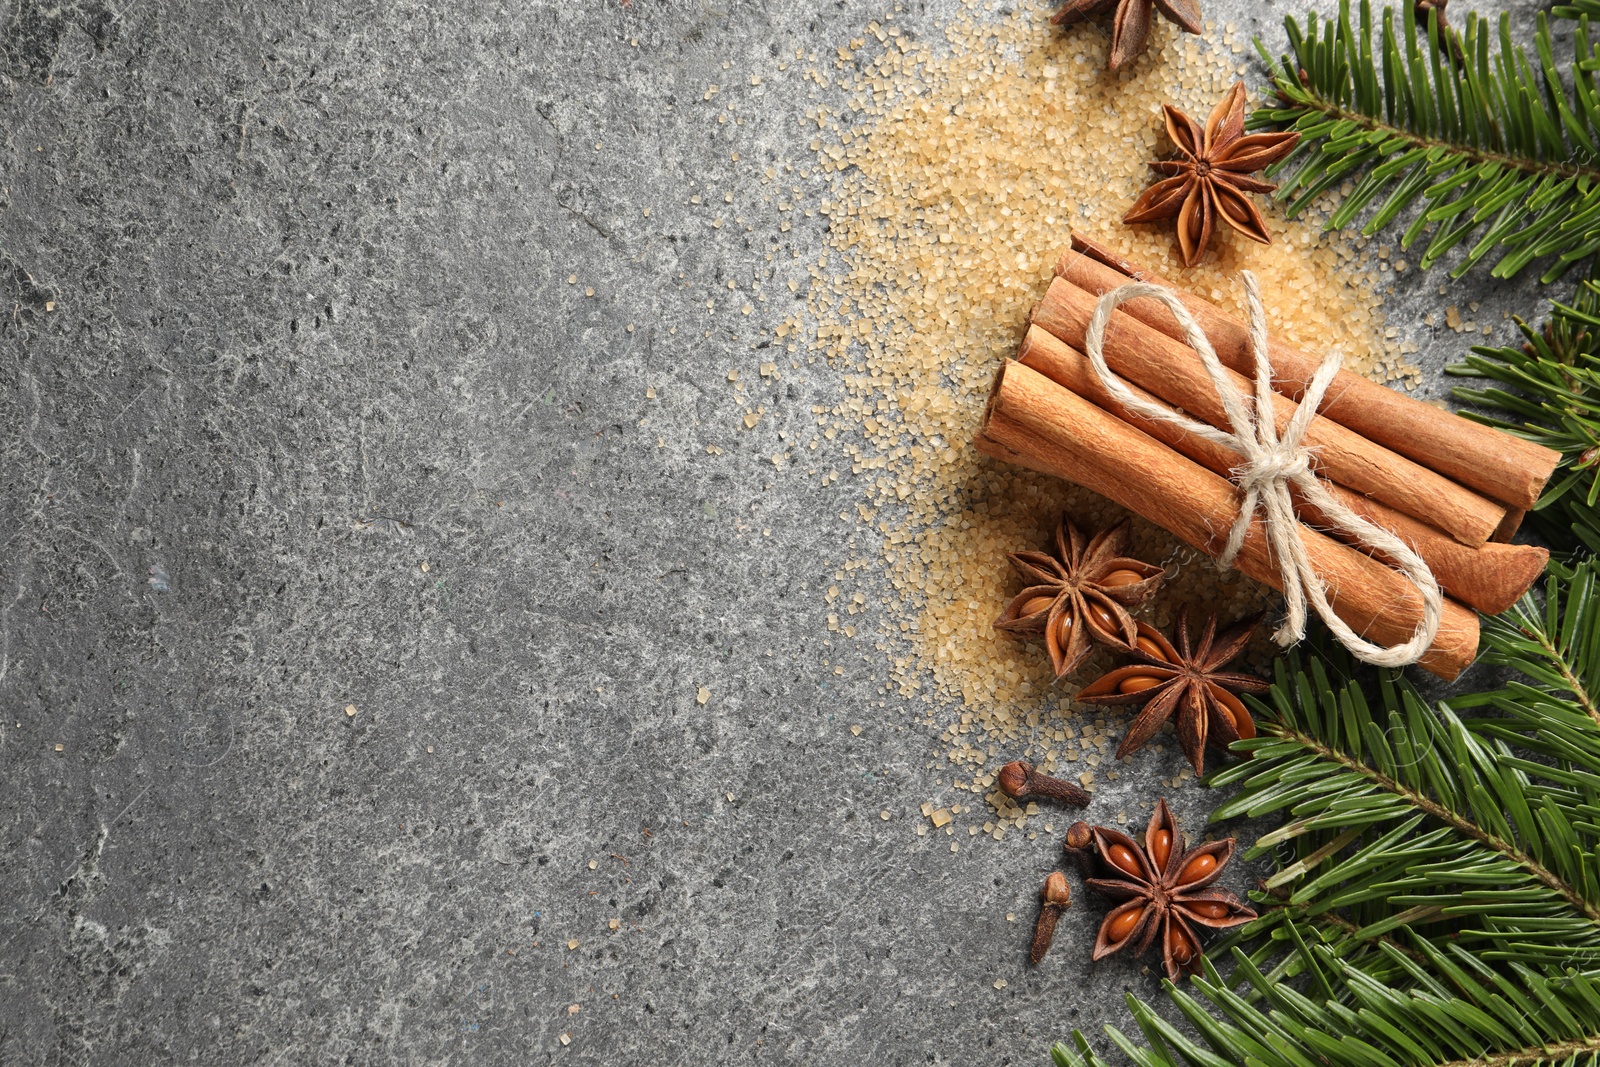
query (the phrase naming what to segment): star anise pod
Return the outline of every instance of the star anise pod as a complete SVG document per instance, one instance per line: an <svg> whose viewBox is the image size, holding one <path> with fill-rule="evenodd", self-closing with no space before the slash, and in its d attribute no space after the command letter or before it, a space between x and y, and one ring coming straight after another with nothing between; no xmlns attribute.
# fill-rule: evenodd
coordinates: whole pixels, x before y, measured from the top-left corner
<svg viewBox="0 0 1600 1067"><path fill-rule="evenodd" d="M1152 169L1170 176L1149 187L1122 219L1126 223L1139 223L1176 217L1180 247L1186 267L1198 264L1208 245L1218 218L1244 236L1263 245L1272 243L1265 221L1249 194L1273 192L1275 184L1249 176L1285 158L1301 139L1298 132L1244 134L1247 92L1243 83L1238 81L1211 113L1203 129L1185 113L1170 105L1163 105L1167 129L1181 156L1175 160L1151 162Z"/></svg>
<svg viewBox="0 0 1600 1067"><path fill-rule="evenodd" d="M1126 518L1088 541L1070 520L1064 517L1055 534L1056 554L1032 551L1012 553L1008 558L1029 585L1010 600L995 626L1001 631L1024 634L1043 633L1057 678L1070 674L1089 653L1094 639L1124 651L1137 640L1137 627L1128 610L1141 604L1157 591L1164 569L1125 556L1130 531Z"/></svg>
<svg viewBox="0 0 1600 1067"><path fill-rule="evenodd" d="M1188 848L1164 798L1159 801L1147 827L1143 847L1122 831L1102 826L1089 828L1103 877L1087 878L1084 885L1119 902L1103 919L1091 957L1096 961L1130 947L1134 956L1141 956L1159 937L1167 976L1175 982L1182 973L1200 973L1203 953L1195 927L1229 928L1257 918L1256 913L1233 893L1212 887L1234 855L1235 841L1231 838Z"/></svg>
<svg viewBox="0 0 1600 1067"><path fill-rule="evenodd" d="M1255 677L1221 670L1241 654L1265 613L1242 620L1218 635L1215 615L1208 620L1197 646L1190 646L1186 606L1179 611L1176 648L1155 628L1141 622L1130 654L1141 662L1114 670L1082 689L1076 696L1081 702L1111 705L1143 703L1144 707L1132 724L1115 755L1120 758L1140 748L1176 711L1178 738L1197 774L1204 774L1204 750L1208 741L1224 746L1237 739L1254 737L1256 732L1251 714L1235 693L1266 691L1269 683Z"/></svg>
<svg viewBox="0 0 1600 1067"><path fill-rule="evenodd" d="M1067 0L1052 17L1052 22L1059 25L1068 25L1100 15L1114 8L1113 33L1108 69L1115 71L1145 51L1157 10L1190 34L1201 34L1204 29L1202 12L1197 0Z"/></svg>

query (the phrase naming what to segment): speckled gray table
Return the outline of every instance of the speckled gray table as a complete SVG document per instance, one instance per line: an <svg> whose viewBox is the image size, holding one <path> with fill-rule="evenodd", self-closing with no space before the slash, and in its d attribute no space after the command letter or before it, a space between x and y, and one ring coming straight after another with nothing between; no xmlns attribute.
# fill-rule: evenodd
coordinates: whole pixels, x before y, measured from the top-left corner
<svg viewBox="0 0 1600 1067"><path fill-rule="evenodd" d="M766 463L774 424L741 435L721 377L800 305L774 299L749 317L703 304L767 249L822 251L823 218L783 231L729 150L757 160L802 159L800 68L776 69L797 44L829 51L883 12L868 2L299 3L18 1L0 11L0 477L0 1064L802 1063L817 1065L1035 1063L1072 1027L1124 1020L1121 991L1154 989L1136 966L1082 967L1089 931L1072 929L1043 969L1022 962L1035 891L1056 852L1021 835L956 854L911 832L921 802L953 800L930 738L898 710L871 711L885 672L871 648L829 644L823 595L844 546L812 520L853 505L850 479L825 487ZM721 63L765 79L724 126L691 106ZM821 363L761 389L770 411L835 402L840 385ZM1284 0L1207 0L1208 13L1277 35ZM714 229L691 195L731 189L747 225ZM910 3L898 23L933 36L949 5ZM1480 290L1486 318L1529 305L1527 292ZM1390 313L1412 325L1435 299L1422 283ZM1433 370L1460 353L1449 334L1424 354ZM1180 810L1196 828L1207 798L1190 788Z"/></svg>

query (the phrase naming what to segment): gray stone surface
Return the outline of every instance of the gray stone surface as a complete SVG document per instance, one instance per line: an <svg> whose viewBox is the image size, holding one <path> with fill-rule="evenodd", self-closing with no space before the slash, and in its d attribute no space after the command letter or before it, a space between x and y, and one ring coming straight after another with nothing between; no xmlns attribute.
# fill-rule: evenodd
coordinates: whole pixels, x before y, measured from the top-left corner
<svg viewBox="0 0 1600 1067"><path fill-rule="evenodd" d="M858 530L834 518L857 494L767 461L841 386L822 363L754 387L770 415L741 433L726 370L753 372L772 325L797 307L783 282L825 246L821 216L782 232L751 164L807 161L797 44L826 54L884 12L881 5L676 2L263 4L20 0L0 10L0 477L0 1064L868 1063L1037 1063L1069 1028L1125 1020L1121 991L1155 989L1137 966L1085 966L1090 924L1070 922L1046 967L1022 962L1033 899L1056 846L1020 836L951 854L943 836L914 837L920 803L958 801L929 736L881 693L879 654L828 640L823 593ZM1276 34L1282 3L1208 0L1208 13ZM898 22L919 37L935 36L949 5L910 3ZM1393 306L1408 330L1435 299L1423 283ZM1492 308L1528 306L1529 292L1478 289ZM1172 769L1150 764L1123 779L1129 797ZM1179 808L1196 829L1208 799L1191 788ZM1435 369L1461 351L1448 333L1427 354ZM707 81L728 84L719 107L698 106ZM768 299L739 314L757 279Z"/></svg>

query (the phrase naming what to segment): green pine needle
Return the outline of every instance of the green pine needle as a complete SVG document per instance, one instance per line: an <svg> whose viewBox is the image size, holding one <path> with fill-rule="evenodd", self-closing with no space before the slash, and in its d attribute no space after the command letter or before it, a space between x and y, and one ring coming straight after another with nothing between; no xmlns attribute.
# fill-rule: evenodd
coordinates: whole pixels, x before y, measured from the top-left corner
<svg viewBox="0 0 1600 1067"><path fill-rule="evenodd" d="M1205 975L1185 987L1163 986L1182 1023L1130 996L1142 1041L1108 1027L1111 1042L1140 1067L1240 1064L1291 1067L1377 1067L1381 1065L1600 1065L1600 562L1590 560L1550 577L1542 601L1531 595L1484 625L1484 660L1501 671L1502 686L1429 705L1401 675L1384 671L1369 690L1347 676L1347 659L1318 652L1280 664L1254 739L1234 745L1244 758L1211 777L1211 785L1236 791L1213 812L1213 821L1277 814L1283 821L1256 841L1246 855L1273 857L1275 871L1253 895L1263 917L1209 947ZM1057 1064L1099 1067L1106 1063L1082 1035L1053 1050Z"/></svg>
<svg viewBox="0 0 1600 1067"><path fill-rule="evenodd" d="M1323 950L1319 962L1350 994L1349 1004L1324 1003L1304 996L1241 963L1248 985L1270 1008L1259 1011L1211 973L1191 984L1207 1004L1167 981L1162 988L1199 1036L1175 1026L1130 994L1127 1000L1149 1046L1143 1048L1116 1029L1106 1028L1113 1042L1140 1067L1175 1067L1190 1064L1206 1067L1393 1067L1400 1064L1445 1067L1571 1067L1600 1063L1600 981L1582 974L1543 975L1523 966L1504 976L1489 971L1463 949L1423 947L1423 967L1440 976L1440 981L1394 990ZM1074 1034L1076 1048L1058 1043L1051 1052L1058 1067L1109 1067L1081 1034Z"/></svg>
<svg viewBox="0 0 1600 1067"><path fill-rule="evenodd" d="M1331 688L1306 671L1292 676L1283 667L1271 695L1272 715L1258 738L1239 746L1258 755L1214 775L1213 785L1238 785L1239 793L1212 812L1215 820L1283 814L1287 820L1246 852L1247 859L1275 853L1284 860L1266 887L1289 889L1288 903L1305 908L1310 919L1332 910L1346 914L1366 938L1406 925L1426 928L1492 957L1547 963L1600 958L1600 860L1590 853L1574 855L1571 822L1586 820L1574 810L1569 784L1544 781L1515 758L1505 724L1524 725L1506 709L1483 731L1448 706L1429 708L1404 681L1387 678L1378 693L1382 707L1371 708L1357 684ZM1600 773L1600 726L1586 720L1594 769ZM1536 710L1528 715L1530 733L1545 725L1549 716ZM1480 694L1480 703L1493 703L1498 694Z"/></svg>
<svg viewBox="0 0 1600 1067"><path fill-rule="evenodd" d="M1551 281L1600 252L1600 93L1595 80L1600 50L1589 43L1587 18L1578 19L1575 59L1563 76L1555 61L1546 15L1540 14L1534 62L1510 40L1509 17L1502 15L1493 43L1488 22L1471 13L1460 36L1441 28L1436 11L1420 29L1410 10L1384 9L1376 27L1370 0L1360 0L1359 25L1352 24L1350 0L1342 0L1338 20L1310 17L1304 30L1293 18L1285 20L1292 52L1275 62L1257 40L1258 50L1273 72L1278 101L1251 114L1251 127L1293 128L1304 134L1298 149L1271 172L1286 175L1277 194L1293 217L1326 193L1350 186L1325 228L1343 228L1365 215L1362 233L1374 235L1414 205L1419 210L1399 242L1406 249L1427 237L1419 262L1426 270L1455 248L1462 251L1453 278L1490 258L1494 277L1512 277L1537 260L1547 265L1542 280Z"/></svg>
<svg viewBox="0 0 1600 1067"><path fill-rule="evenodd" d="M1555 304L1550 325L1540 333L1518 318L1517 322L1525 342L1522 347L1475 347L1464 362L1447 368L1449 374L1487 379L1496 384L1486 388L1455 388L1452 395L1491 413L1462 412L1468 417L1503 429L1562 453L1562 463L1532 514L1535 527L1555 546L1572 542L1591 553L1600 552L1600 286L1587 280L1580 285L1570 305Z"/></svg>

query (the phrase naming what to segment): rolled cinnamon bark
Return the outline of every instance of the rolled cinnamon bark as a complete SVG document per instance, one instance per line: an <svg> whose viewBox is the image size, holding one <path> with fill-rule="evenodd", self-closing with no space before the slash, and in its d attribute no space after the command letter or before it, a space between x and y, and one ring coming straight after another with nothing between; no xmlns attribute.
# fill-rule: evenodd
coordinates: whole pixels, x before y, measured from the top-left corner
<svg viewBox="0 0 1600 1067"><path fill-rule="evenodd" d="M1526 510L1519 508L1510 508L1490 539L1490 542L1509 543L1518 531L1527 514Z"/></svg>
<svg viewBox="0 0 1600 1067"><path fill-rule="evenodd" d="M1237 513L1240 496L1233 485L1026 366L1008 361L997 376L975 444L985 453L1081 484L1163 527L1191 545L1214 557L1221 549ZM1351 548L1303 526L1300 533L1315 571L1322 577L1335 610L1353 629L1374 641L1392 645L1411 638L1423 614L1420 594L1401 574ZM1446 599L1438 635L1420 664L1443 679L1453 679L1475 657L1478 640L1478 615ZM1281 582L1260 518L1253 521L1236 562L1242 572L1277 589Z"/></svg>
<svg viewBox="0 0 1600 1067"><path fill-rule="evenodd" d="M1541 547L1490 542L1476 548L1465 546L1433 527L1333 483L1325 484L1338 501L1368 521L1392 531L1420 554L1448 596L1483 613L1496 614L1508 609L1535 583L1544 570L1550 553ZM1224 478L1242 461L1240 455L1169 423L1150 420L1124 407L1107 392L1086 356L1039 327L1029 327L1016 360ZM1295 494L1298 515L1312 527L1330 527L1330 518ZM1156 398L1133 385L1134 394L1153 402ZM1381 553L1369 553L1391 564ZM1329 535L1345 539L1338 532Z"/></svg>
<svg viewBox="0 0 1600 1067"><path fill-rule="evenodd" d="M1524 510L1533 507L1560 460L1559 453L1398 393L1346 370L1338 375L1319 410L1328 418L1377 443L1490 498ZM1250 348L1247 324L1159 276L1145 270L1079 234L1072 235L1073 249L1058 262L1057 274L1097 297L1135 279L1173 289L1204 331L1225 365L1253 377L1254 358ZM1321 360L1281 341L1268 338L1276 389L1298 402ZM1121 309L1173 339L1183 341L1183 331L1166 307L1154 301L1135 301Z"/></svg>
<svg viewBox="0 0 1600 1067"><path fill-rule="evenodd" d="M1463 543L1475 547L1484 543L1504 519L1505 507L1371 441L1320 414L1311 421L1304 443L1314 449L1313 464L1324 477L1445 531ZM1106 332L1104 355L1111 369L1197 419L1232 432L1220 398L1192 349L1133 317L1126 309L1154 301L1139 301L1116 310ZM1081 351L1098 298L1059 276L1033 311L1033 322ZM1274 413L1281 431L1298 409L1293 401L1274 393ZM1254 390L1247 377L1228 370L1236 387L1249 396Z"/></svg>

